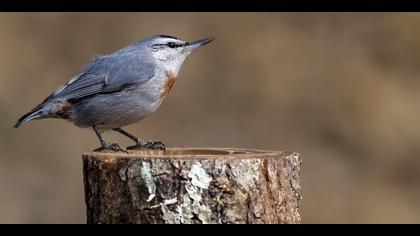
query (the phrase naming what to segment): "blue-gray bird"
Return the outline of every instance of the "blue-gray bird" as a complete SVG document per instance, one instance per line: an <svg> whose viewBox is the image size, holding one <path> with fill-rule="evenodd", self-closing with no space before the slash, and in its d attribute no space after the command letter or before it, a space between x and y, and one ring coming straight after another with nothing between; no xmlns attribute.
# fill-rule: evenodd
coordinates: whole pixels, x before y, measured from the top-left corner
<svg viewBox="0 0 420 236"><path fill-rule="evenodd" d="M127 147L127 149L145 148L154 149L165 149L165 145L159 141L144 141L125 131L121 127L137 122L152 114L158 109L173 86L183 62L193 50L209 43L214 39L209 38L192 42L186 42L176 37L165 35L156 35L138 41L111 54L97 57L78 74L51 94L40 104L19 119L14 127L16 128L31 120L49 118L59 118L71 121L75 125L83 128L92 127L102 146L94 151L106 150L123 151L127 150L116 143L107 143L102 136L103 132L107 130L117 131L136 142L133 146Z"/></svg>

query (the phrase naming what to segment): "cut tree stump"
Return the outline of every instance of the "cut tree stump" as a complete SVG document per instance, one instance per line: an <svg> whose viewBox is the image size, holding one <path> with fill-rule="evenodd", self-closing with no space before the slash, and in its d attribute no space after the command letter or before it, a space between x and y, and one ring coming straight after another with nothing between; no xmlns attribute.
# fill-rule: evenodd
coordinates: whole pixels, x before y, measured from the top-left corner
<svg viewBox="0 0 420 236"><path fill-rule="evenodd" d="M171 148L166 151L150 150L133 151L128 154L124 153L115 153L93 152L83 154L84 181L88 223L183 223L187 224L210 223L300 223L301 219L299 212L301 196L300 192L299 173L301 162L299 154L291 152L233 149L225 149Z"/></svg>

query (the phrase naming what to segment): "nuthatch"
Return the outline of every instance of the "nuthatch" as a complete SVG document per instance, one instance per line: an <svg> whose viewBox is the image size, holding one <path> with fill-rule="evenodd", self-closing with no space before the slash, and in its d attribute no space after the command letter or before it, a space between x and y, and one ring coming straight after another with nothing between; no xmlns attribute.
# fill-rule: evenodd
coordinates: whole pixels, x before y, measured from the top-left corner
<svg viewBox="0 0 420 236"><path fill-rule="evenodd" d="M78 74L51 94L40 104L19 119L14 127L16 128L31 120L47 118L59 118L71 121L75 125L83 128L92 126L102 146L94 151L106 150L121 151L127 151L116 143L109 144L102 137L102 133L107 130L117 131L136 142L133 146L127 147L127 149L145 148L165 150L165 145L159 141L144 141L125 131L121 127L137 122L152 114L158 109L173 86L176 80L182 64L192 50L210 43L213 39L209 38L192 42L185 42L175 37L166 35L156 35L138 41L111 54L97 57Z"/></svg>

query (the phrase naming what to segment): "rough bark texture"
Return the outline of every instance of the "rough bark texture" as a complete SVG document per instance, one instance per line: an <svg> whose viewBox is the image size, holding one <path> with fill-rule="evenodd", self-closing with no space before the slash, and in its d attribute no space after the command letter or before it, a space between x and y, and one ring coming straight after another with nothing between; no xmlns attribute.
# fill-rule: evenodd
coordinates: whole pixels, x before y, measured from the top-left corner
<svg viewBox="0 0 420 236"><path fill-rule="evenodd" d="M144 150L127 153L87 153L83 155L85 194L88 223L234 223L300 223L299 207L301 198L300 192L299 173L301 162L299 154L291 152L281 152L250 150L224 149L202 149L172 148L165 152Z"/></svg>

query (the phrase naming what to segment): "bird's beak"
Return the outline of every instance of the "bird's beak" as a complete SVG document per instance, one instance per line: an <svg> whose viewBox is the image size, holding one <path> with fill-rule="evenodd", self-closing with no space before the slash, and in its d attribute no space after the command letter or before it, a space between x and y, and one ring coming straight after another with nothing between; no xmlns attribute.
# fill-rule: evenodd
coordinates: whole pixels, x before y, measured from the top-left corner
<svg viewBox="0 0 420 236"><path fill-rule="evenodd" d="M199 40L192 42L187 42L184 48L185 51L190 51L194 49L198 48L207 44L213 41L215 39L213 38L207 38L205 39Z"/></svg>

